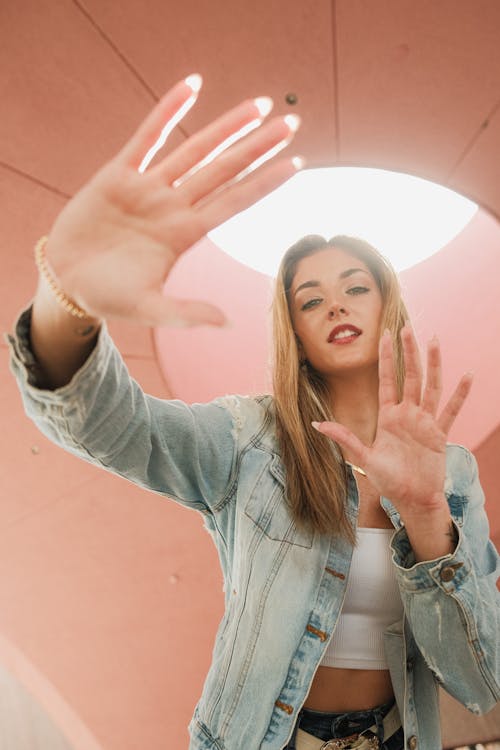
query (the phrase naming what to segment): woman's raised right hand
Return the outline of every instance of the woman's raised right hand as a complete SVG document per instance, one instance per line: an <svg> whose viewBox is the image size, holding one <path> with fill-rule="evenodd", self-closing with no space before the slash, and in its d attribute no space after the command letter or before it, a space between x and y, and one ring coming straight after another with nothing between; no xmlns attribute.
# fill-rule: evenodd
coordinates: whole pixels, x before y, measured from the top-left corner
<svg viewBox="0 0 500 750"><path fill-rule="evenodd" d="M194 75L178 83L164 95L127 144L70 200L56 220L48 239L46 255L58 282L66 294L95 318L119 318L146 325L224 325L225 317L221 310L203 301L169 299L162 294L163 284L177 258L210 230L253 203L284 182L300 168L300 161L290 157L271 160L247 174L246 170L265 155L271 156L290 141L298 124L296 117L276 117L262 124L272 104L268 99L246 100L191 137L147 170L152 147L177 124L194 102L201 84L201 77ZM241 132L254 131L240 139ZM236 141L226 148L228 138Z"/></svg>

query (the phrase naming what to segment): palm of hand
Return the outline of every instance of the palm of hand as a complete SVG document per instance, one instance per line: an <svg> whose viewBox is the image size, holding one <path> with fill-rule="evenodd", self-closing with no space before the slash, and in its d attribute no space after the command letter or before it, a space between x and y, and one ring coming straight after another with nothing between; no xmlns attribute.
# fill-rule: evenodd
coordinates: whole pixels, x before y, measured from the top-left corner
<svg viewBox="0 0 500 750"><path fill-rule="evenodd" d="M284 118L276 118L262 125L263 117L256 101L247 100L190 138L148 170L143 170L144 156L156 142L162 142L164 132L173 126L194 102L196 95L186 81L182 81L166 94L116 157L102 168L66 206L52 229L47 246L47 257L62 288L80 306L96 317L120 317L149 325L177 324L192 325L203 323L222 325L226 317L217 307L201 301L167 299L162 294L163 284L178 257L211 229L271 191L297 171L298 164L290 158L275 161L260 168L249 177L241 178L256 160L286 145L294 134ZM239 136L250 129L256 130L241 141ZM224 145L231 140L236 142L228 148Z"/></svg>
<svg viewBox="0 0 500 750"><path fill-rule="evenodd" d="M408 510L423 510L427 504L433 504L437 495L443 491L446 466L446 435L439 427L434 417L416 405L398 404L384 407L380 411L376 437L374 442L367 454L365 469L372 482L381 495L390 498L395 498L397 503L406 505ZM422 483L422 476L426 478L426 482Z"/></svg>
<svg viewBox="0 0 500 750"><path fill-rule="evenodd" d="M441 390L441 364L438 340L429 341L426 382L423 389L420 361L413 332L406 324L401 331L406 373L402 399L398 400L391 338L385 333L381 340L379 362L379 411L375 440L371 446L365 446L347 427L335 422L314 423L318 430L336 441L366 473L367 477L380 494L389 499L403 516L426 513L442 504L446 466L446 441L448 433L470 390L472 379L470 374L463 376L441 413L437 416Z"/></svg>
<svg viewBox="0 0 500 750"><path fill-rule="evenodd" d="M109 163L78 194L66 207L57 219L51 237L55 245L60 232L65 238L63 251L58 255L56 249L52 260L63 288L87 310L97 316L110 317L138 318L147 323L149 314L154 319L153 310L148 310L148 304L160 295L163 283L182 250L186 249L204 234L204 228L196 212L171 187L157 184L156 176L142 175L119 164ZM82 230L85 216L92 216L92 224ZM171 322L175 322L176 309L172 306Z"/></svg>

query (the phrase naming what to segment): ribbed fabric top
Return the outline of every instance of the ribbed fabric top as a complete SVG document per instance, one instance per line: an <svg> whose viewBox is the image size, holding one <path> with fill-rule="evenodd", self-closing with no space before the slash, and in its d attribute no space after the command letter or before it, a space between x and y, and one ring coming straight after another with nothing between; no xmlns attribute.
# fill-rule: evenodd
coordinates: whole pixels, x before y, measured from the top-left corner
<svg viewBox="0 0 500 750"><path fill-rule="evenodd" d="M392 553L389 542L395 529L357 528L357 544L353 551L352 559L344 603L335 631L321 662L322 666L356 669L388 669L383 646L383 632L388 626L402 617L403 607L392 562Z"/></svg>

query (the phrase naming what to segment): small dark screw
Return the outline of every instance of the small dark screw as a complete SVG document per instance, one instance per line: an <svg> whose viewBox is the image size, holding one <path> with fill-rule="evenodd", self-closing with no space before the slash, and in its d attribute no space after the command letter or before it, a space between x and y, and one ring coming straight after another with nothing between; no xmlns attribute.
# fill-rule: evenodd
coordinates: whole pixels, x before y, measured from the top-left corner
<svg viewBox="0 0 500 750"><path fill-rule="evenodd" d="M287 104L292 105L293 105L297 104L298 100L298 99L297 95L291 92L285 96L285 100Z"/></svg>

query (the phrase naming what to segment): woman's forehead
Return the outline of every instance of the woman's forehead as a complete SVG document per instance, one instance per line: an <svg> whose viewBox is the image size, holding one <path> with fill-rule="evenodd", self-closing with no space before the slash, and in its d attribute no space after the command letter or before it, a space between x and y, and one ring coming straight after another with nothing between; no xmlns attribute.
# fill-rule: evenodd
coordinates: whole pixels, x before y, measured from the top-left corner
<svg viewBox="0 0 500 750"><path fill-rule="evenodd" d="M358 268L372 275L368 267L361 259L350 253L342 249L333 247L325 247L310 255L300 259L296 266L293 286L307 280L306 277L312 278L311 274L318 274L327 275L332 278L339 277L347 270Z"/></svg>

